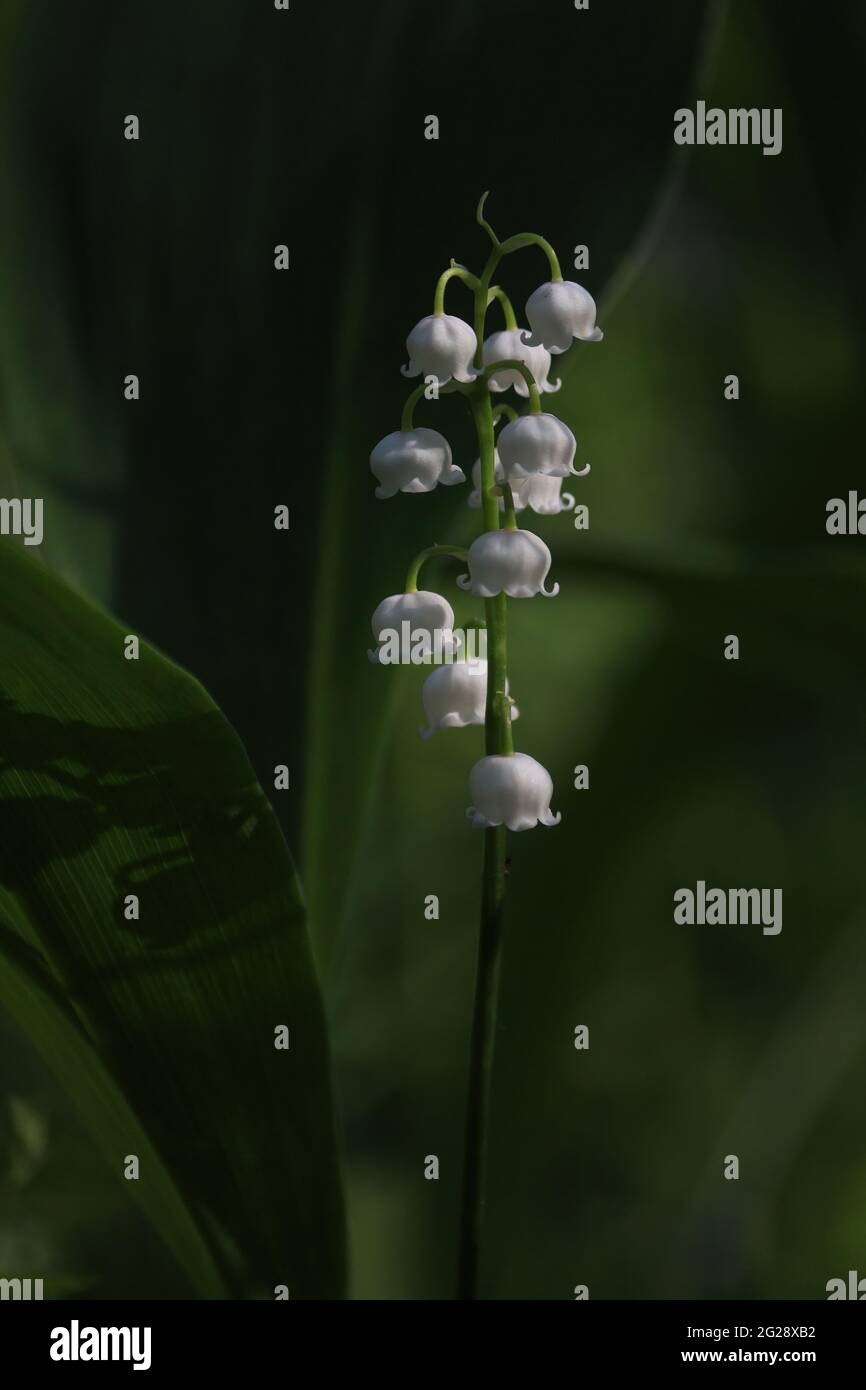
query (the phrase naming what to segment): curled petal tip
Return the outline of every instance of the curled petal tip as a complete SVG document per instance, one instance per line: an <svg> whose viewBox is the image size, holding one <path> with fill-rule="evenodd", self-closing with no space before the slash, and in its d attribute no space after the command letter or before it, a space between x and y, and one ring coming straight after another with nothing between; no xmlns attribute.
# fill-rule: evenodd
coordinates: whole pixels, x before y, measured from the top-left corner
<svg viewBox="0 0 866 1390"><path fill-rule="evenodd" d="M542 824L548 827L552 827L558 825L561 820L561 813L553 813L549 811L541 817Z"/></svg>
<svg viewBox="0 0 866 1390"><path fill-rule="evenodd" d="M562 385L562 379L558 378L555 383L555 384L548 382L546 389L549 393L555 393L559 391Z"/></svg>
<svg viewBox="0 0 866 1390"><path fill-rule="evenodd" d="M562 493L560 498L561 506L561 511L569 511L573 509L575 505L575 498L572 494L566 493Z"/></svg>
<svg viewBox="0 0 866 1390"><path fill-rule="evenodd" d="M560 586L558 582L553 585L552 589L548 590L544 588L543 583L540 589L540 593L545 597L554 597L558 595L560 588Z"/></svg>
<svg viewBox="0 0 866 1390"><path fill-rule="evenodd" d="M457 577L456 582L459 587L464 590L469 590L471 583L471 578L468 573Z"/></svg>
<svg viewBox="0 0 866 1390"><path fill-rule="evenodd" d="M418 368L413 368L413 364L410 362L401 366L400 370L402 375L405 377L414 377L420 374Z"/></svg>
<svg viewBox="0 0 866 1390"><path fill-rule="evenodd" d="M578 477L584 477L588 475L591 470L591 464L587 462L581 470L573 469L573 476Z"/></svg>

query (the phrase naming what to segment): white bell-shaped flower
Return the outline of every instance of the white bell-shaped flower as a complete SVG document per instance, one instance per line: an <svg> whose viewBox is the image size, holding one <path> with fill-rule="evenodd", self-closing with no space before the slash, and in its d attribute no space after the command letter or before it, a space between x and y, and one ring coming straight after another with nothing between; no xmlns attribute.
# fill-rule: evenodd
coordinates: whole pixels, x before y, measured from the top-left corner
<svg viewBox="0 0 866 1390"><path fill-rule="evenodd" d="M469 574L457 578L457 585L478 597L489 598L502 592L511 597L530 597L540 593L547 597L554 597L560 590L557 582L550 591L544 588L544 581L550 569L552 561L550 550L539 536L525 529L504 529L484 533L473 541L468 552Z"/></svg>
<svg viewBox="0 0 866 1390"><path fill-rule="evenodd" d="M573 464L577 440L567 425L552 414L540 412L521 416L507 424L498 435L497 449L508 480L519 480L533 474L545 474L555 477L563 477L576 474Z"/></svg>
<svg viewBox="0 0 866 1390"><path fill-rule="evenodd" d="M548 281L533 292L526 304L526 316L532 330L525 340L530 347L542 345L552 354L564 353L575 339L590 342L602 341L603 333L596 325L596 305L591 295L575 281Z"/></svg>
<svg viewBox="0 0 866 1390"><path fill-rule="evenodd" d="M435 592L420 590L415 592L398 594L387 597L378 605L371 619L372 630L378 645L375 651L367 651L370 661L385 664L431 659L454 653L459 645L459 640L454 632L454 612L447 600Z"/></svg>
<svg viewBox="0 0 866 1390"><path fill-rule="evenodd" d="M517 498L520 497L522 507L528 507L538 515L553 515L572 510L575 505L575 498L573 494L562 492L563 478L542 474L534 474L523 480L512 483L512 494L515 499L515 510L517 510Z"/></svg>
<svg viewBox="0 0 866 1390"><path fill-rule="evenodd" d="M486 339L483 345L483 360L485 367L498 361L515 360L523 361L531 373L540 392L555 392L560 389L561 381L550 383L551 355L543 346L531 346L525 340L530 335L519 329L497 331ZM495 393L513 389L521 396L528 397L529 393L528 385L520 372L511 368L493 374L488 380L489 389Z"/></svg>
<svg viewBox="0 0 866 1390"><path fill-rule="evenodd" d="M553 826L560 822L561 813L553 814L550 808L553 791L553 783L549 773L538 761L523 753L488 755L477 762L470 773L470 795L474 804L467 809L467 815L476 828L491 828L504 824L510 831L522 831L538 825Z"/></svg>
<svg viewBox="0 0 866 1390"><path fill-rule="evenodd" d="M553 515L573 509L576 498L571 494L561 492L563 479L543 474L535 474L519 480L513 478L511 485L515 514L528 507L539 515ZM469 493L468 504L476 509L482 506L481 483L481 463L478 459L472 469L473 490ZM503 482L505 474L497 450L494 454L494 476L496 482ZM502 497L498 499L500 513L504 512L506 501Z"/></svg>
<svg viewBox="0 0 866 1390"><path fill-rule="evenodd" d="M471 382L478 375L472 364L477 346L476 336L471 326L458 317L442 313L427 316L416 324L407 337L406 345L410 361L400 369L407 378L421 375L435 377L442 386L454 378L461 382Z"/></svg>
<svg viewBox="0 0 866 1390"><path fill-rule="evenodd" d="M378 498L390 498L399 492L414 493L430 492L439 483L448 486L465 481L465 476L460 468L453 464L450 447L446 439L438 432L428 428L420 427L390 433L377 443L370 456L370 468L380 484L375 494Z"/></svg>
<svg viewBox="0 0 866 1390"><path fill-rule="evenodd" d="M462 660L437 667L423 682L421 696L429 727L418 730L423 738L430 738L437 729L464 727L470 725L483 725L485 721L488 665L486 660L478 658L474 660ZM513 721L518 717L518 709L512 700L510 704L510 716Z"/></svg>

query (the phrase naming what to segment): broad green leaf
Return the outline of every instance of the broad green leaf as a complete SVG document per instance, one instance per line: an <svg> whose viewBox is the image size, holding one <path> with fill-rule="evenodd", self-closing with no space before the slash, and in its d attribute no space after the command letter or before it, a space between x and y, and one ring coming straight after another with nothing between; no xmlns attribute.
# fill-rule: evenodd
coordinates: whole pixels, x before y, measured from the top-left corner
<svg viewBox="0 0 866 1390"><path fill-rule="evenodd" d="M129 1184L129 1190L162 1236L189 1280L190 1287L199 1297L229 1297L227 1285L205 1236L187 1206L174 1179L112 1077L94 1045L40 975L15 963L15 955L21 945L5 924L16 920L17 908L13 895L0 889L0 919L4 923L0 957L0 1005L22 1032L33 1040L76 1105L119 1183L123 1156L133 1152L140 1158L143 1180ZM60 1293L52 1280L48 1283L48 1297ZM13 1270L1 1270L0 1274L11 1275Z"/></svg>
<svg viewBox="0 0 866 1390"><path fill-rule="evenodd" d="M334 1141L325 1028L295 871L275 819L238 739L201 686L142 641L137 661L124 657L126 629L73 593L15 542L3 540L0 554L0 1001L49 1059L89 1123L110 1164L105 1181L122 1182L125 1156L138 1155L141 1178L128 1184L202 1296L257 1294L272 1297L275 1284L288 1284L292 1298L340 1296L343 1276L342 1204ZM289 1050L275 1049L275 1028L289 1027Z"/></svg>

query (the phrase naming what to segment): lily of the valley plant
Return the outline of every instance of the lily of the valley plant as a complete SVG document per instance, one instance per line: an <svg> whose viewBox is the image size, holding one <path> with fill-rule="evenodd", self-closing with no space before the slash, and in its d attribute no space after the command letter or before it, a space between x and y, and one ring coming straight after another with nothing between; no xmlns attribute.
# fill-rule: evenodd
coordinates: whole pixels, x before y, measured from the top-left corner
<svg viewBox="0 0 866 1390"><path fill-rule="evenodd" d="M556 596L559 585L546 586L553 558L543 539L517 522L517 513L554 514L574 507L574 496L560 491L564 479L588 473L575 468L576 441L567 424L542 408L541 397L560 388L550 377L553 356L563 353L573 341L600 342L594 298L578 284L563 279L557 255L544 237L524 232L500 242L483 215L486 193L478 205L477 220L493 244L480 277L453 261L436 282L432 311L408 333L406 376L423 378L406 402L400 429L380 440L369 457L379 499L393 498L397 493L422 493L467 481L441 432L413 424L417 401L459 392L472 410L479 454L471 470L474 487L467 501L481 512L481 532L468 548L432 544L411 561L403 593L386 597L373 613L374 662L384 658L384 635L409 626L415 651L445 656L423 683L422 697L427 723L420 733L428 738L438 730L484 724L485 753L469 772L469 820L484 832L481 926L468 1085L458 1297L476 1298L485 1150L506 866L506 833L557 825L561 816L552 812L553 781L546 769L528 753L515 751L512 724L518 712L509 691L507 673L507 601ZM463 660L452 607L444 596L419 588L420 570L427 560L443 554L465 562L467 571L456 584L484 601L487 660ZM506 292L492 281L501 259L529 246L546 255L551 277L531 294L526 305L526 327L520 327ZM445 311L446 290L452 280L462 281L474 298L472 323ZM495 309L505 324L485 337L487 313ZM512 391L524 413L502 399Z"/></svg>

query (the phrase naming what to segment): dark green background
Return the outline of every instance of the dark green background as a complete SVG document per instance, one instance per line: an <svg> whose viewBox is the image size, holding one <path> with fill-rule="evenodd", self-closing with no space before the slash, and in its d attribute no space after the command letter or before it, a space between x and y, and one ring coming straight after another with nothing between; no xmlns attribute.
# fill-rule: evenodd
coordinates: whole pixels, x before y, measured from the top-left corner
<svg viewBox="0 0 866 1390"><path fill-rule="evenodd" d="M293 789L271 798L301 872L331 1031L350 1225L353 1295L383 1299L451 1296L481 845L463 816L478 729L418 741L420 672L374 670L366 661L370 614L420 545L471 535L462 489L376 503L366 457L398 420L405 332L429 309L434 279L452 256L478 269L486 244L472 217L482 190L497 232L539 231L562 253L587 242L605 342L569 353L556 405L594 469L577 487L591 514L590 532L576 535L567 517L531 521L553 549L557 600L511 604L511 685L521 709L516 741L552 770L561 826L513 838L483 1274L485 1296L565 1299L583 1282L594 1297L823 1297L827 1279L866 1265L866 1032L862 868L866 587L861 538L827 538L824 505L863 479L865 11L858 3L601 3L580 14L568 2L339 5L195 0L184 3L6 4L0 22L0 481L4 494L46 498L45 562L197 675L236 727L267 790L277 762L290 765ZM0 1083L18 1109L0 1109L0 1263L36 1262L90 1296L162 1296L175 1277L133 1212L106 1182L93 1146L23 1039L4 1031ZM765 159L758 148L675 149L672 112L700 97L723 106L784 107L784 153ZM784 889L784 931L674 927L672 893L695 882ZM443 427L466 471L475 455L459 401L420 407L418 421ZM542 258L523 251L500 274L518 304L545 275ZM125 373L141 375L142 401L123 402ZM291 533L273 531L275 504L291 506ZM572 790L574 764L590 764L591 790ZM290 245L291 271L273 271L273 246ZM721 659L725 634L740 635L740 662ZM141 141L121 138L128 112L141 117ZM740 1155L740 1182L722 1180L727 1153ZM592 1030L588 1054L571 1046L578 1022ZM449 565L429 579L459 598ZM423 140L426 114L439 114L440 141ZM422 1178L428 1153L440 1156L441 1181ZM740 375L740 401L722 398L729 372ZM441 897L440 921L423 919L428 893Z"/></svg>

